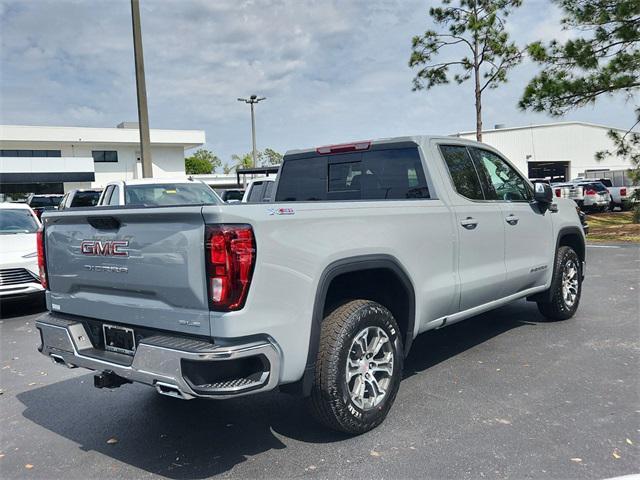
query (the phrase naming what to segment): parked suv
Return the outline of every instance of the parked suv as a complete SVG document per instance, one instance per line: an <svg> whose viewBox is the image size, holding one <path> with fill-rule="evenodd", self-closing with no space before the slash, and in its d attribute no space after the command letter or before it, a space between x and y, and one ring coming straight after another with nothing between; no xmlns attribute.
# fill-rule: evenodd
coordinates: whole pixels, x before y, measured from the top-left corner
<svg viewBox="0 0 640 480"><path fill-rule="evenodd" d="M37 320L42 353L62 365L96 370L95 386L112 388L133 381L153 386L160 394L181 398L227 399L279 388L306 397L312 413L325 426L355 435L379 426L392 406L402 378L403 363L417 334L447 326L521 298L536 302L542 315L554 321L571 318L578 308L585 266L585 239L573 200L554 198L549 184L531 184L502 154L484 144L448 137L404 137L291 151L284 156L273 203L238 206L222 204L88 209L47 214L41 244L43 280L48 283L47 304L50 312Z"/></svg>

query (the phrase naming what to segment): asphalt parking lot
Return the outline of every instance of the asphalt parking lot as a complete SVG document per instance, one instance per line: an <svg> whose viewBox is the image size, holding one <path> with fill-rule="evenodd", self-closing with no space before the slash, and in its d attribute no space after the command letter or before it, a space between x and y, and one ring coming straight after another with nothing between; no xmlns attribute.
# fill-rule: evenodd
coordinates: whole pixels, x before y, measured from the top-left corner
<svg viewBox="0 0 640 480"><path fill-rule="evenodd" d="M334 478L604 478L640 472L640 247L632 245L588 247L588 274L578 315L567 322L545 323L533 304L522 301L418 338L406 363L405 377L392 412L381 427L355 439L321 429L308 417L301 400L277 392L229 401L182 401L159 396L149 386L129 385L111 391L94 389L91 372L59 368L37 353L34 321L40 313L39 303L4 305L0 330L0 478L144 478L160 476L172 479L222 477L249 478L315 477Z"/></svg>

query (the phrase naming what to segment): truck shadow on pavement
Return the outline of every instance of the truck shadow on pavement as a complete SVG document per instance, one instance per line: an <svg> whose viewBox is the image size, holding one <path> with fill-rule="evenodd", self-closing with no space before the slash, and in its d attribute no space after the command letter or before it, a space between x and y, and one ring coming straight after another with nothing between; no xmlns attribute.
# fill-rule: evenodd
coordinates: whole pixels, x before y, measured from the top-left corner
<svg viewBox="0 0 640 480"><path fill-rule="evenodd" d="M138 469L175 479L197 478L201 479L227 472L243 462L243 475L256 477L264 474L261 466L251 470L251 457L287 447L285 440L321 444L351 440L347 436L326 430L316 424L308 415L303 400L276 392L223 401L205 400L183 401L157 395L151 388L141 385L128 385L111 391L94 389L90 373L19 394L17 399L26 406L23 417L55 434L75 442L85 451L96 451L106 456L105 465L95 466L103 472L117 472L121 467L108 462L113 459ZM541 321L536 310L519 303L474 318L456 325L418 337L405 364L405 378L419 373L464 351L512 329ZM118 475L139 476L140 472L128 470ZM87 478L94 475L89 472L85 472Z"/></svg>
<svg viewBox="0 0 640 480"><path fill-rule="evenodd" d="M46 304L44 294L34 294L24 298L22 297L7 299L3 299L0 303L0 319L8 319L26 315L36 314L37 313L46 311Z"/></svg>

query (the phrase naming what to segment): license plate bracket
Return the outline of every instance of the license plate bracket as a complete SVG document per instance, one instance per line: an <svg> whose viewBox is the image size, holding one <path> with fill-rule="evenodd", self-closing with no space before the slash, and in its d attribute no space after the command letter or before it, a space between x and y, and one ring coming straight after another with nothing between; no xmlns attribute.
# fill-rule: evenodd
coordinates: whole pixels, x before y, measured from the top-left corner
<svg viewBox="0 0 640 480"><path fill-rule="evenodd" d="M130 355L134 355L136 349L134 329L115 325L102 324L105 350Z"/></svg>

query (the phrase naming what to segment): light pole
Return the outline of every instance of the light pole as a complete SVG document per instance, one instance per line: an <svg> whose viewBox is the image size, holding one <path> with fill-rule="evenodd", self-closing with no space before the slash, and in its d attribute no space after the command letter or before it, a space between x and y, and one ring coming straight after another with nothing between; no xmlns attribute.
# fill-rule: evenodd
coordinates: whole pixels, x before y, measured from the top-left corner
<svg viewBox="0 0 640 480"><path fill-rule="evenodd" d="M252 149L253 167L255 168L257 165L257 156L256 141L255 122L255 118L254 105L261 101L266 99L266 97L259 97L254 94L247 99L243 98L239 98L236 100L250 104L251 113L252 131Z"/></svg>
<svg viewBox="0 0 640 480"><path fill-rule="evenodd" d="M147 101L141 31L140 20L139 0L131 0L132 21L136 82L138 115L138 124L140 135L142 174L143 178L149 178L153 177L152 166L149 127Z"/></svg>

